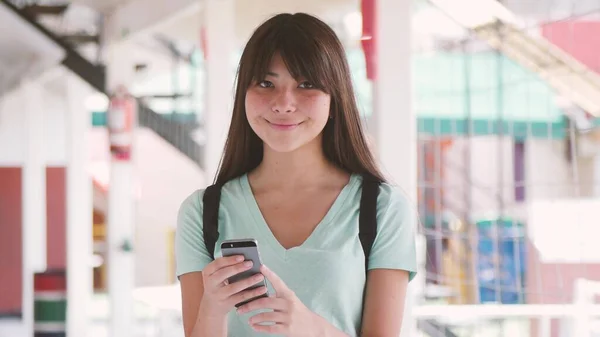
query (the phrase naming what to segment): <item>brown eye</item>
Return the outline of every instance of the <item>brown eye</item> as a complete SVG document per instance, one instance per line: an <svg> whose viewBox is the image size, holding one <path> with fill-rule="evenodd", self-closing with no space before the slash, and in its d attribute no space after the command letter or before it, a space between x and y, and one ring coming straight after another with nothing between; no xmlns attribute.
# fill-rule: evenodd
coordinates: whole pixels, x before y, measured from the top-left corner
<svg viewBox="0 0 600 337"><path fill-rule="evenodd" d="M305 81L306 82L302 82L299 86L300 88L307 89L313 89L315 88L314 85L309 82Z"/></svg>
<svg viewBox="0 0 600 337"><path fill-rule="evenodd" d="M259 86L263 88L268 88L273 86L273 83L269 81L265 81L267 80L263 81L262 81L258 83Z"/></svg>

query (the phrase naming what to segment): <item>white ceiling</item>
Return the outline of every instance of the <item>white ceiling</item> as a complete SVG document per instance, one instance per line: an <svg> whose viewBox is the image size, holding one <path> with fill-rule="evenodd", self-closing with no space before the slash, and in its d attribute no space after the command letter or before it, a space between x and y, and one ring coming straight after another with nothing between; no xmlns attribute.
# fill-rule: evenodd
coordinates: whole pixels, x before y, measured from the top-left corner
<svg viewBox="0 0 600 337"><path fill-rule="evenodd" d="M600 19L600 1L596 0L500 0L504 5L512 11L522 17L527 18L532 21L550 21L563 20L572 17L576 17L582 20L596 20Z"/></svg>
<svg viewBox="0 0 600 337"><path fill-rule="evenodd" d="M282 12L307 12L318 16L332 26L344 38L343 22L345 17L360 10L360 0L236 0L236 33L237 43L240 48L255 28L271 15ZM199 44L199 35L203 15L201 6L196 5L173 20L165 20L163 24L158 24L131 39L127 46L138 61L149 65L148 73L170 70L171 60L167 50L155 41L154 35L165 36L185 46L195 45ZM43 54L44 59L56 59L56 50L49 52L47 48L53 49L46 39L26 37L19 34L35 34L31 28L15 29L14 22L15 18L12 14L7 18L0 16L0 64L4 74L7 69L17 70L25 67L23 61ZM98 33L101 13L106 14L133 0L71 0L72 4L64 17L60 19L45 18L43 23L56 31L63 33L85 32ZM517 14L535 21L568 17L569 15L591 13L584 18L600 14L600 2L596 0L503 0L506 6ZM421 31L417 40L421 40L422 35L433 34L432 29L442 30L447 35L453 36L461 33L459 27L455 27L452 22L446 21L432 13L428 14L425 10L422 21L416 15L413 24L414 29ZM414 0L417 11L427 6L427 0ZM41 0L45 3L60 3L64 0ZM196 0L201 4L204 0Z"/></svg>
<svg viewBox="0 0 600 337"><path fill-rule="evenodd" d="M521 15L535 17L541 19L554 19L563 18L570 15L583 15L590 12L596 13L595 18L598 18L600 3L596 0L498 0L512 10ZM312 2L309 0L297 0L293 1L287 0L237 0L239 7L249 7L252 12L264 8L264 4L276 11L282 10L289 10L295 6L304 10L309 7L336 7L332 4L343 2L339 0L331 0L311 1L318 4L305 4ZM127 2L131 0L71 0L70 2L82 4L104 13L108 13L119 5ZM64 0L42 0L42 2L57 2L62 3ZM418 3L427 0L413 0Z"/></svg>
<svg viewBox="0 0 600 337"><path fill-rule="evenodd" d="M360 11L359 0L262 0L236 0L235 17L236 26L235 30L237 47L241 48L256 27L270 16L282 12L306 12L318 16L338 30L339 34L343 35L342 27L344 18L348 13ZM168 51L155 40L154 36L160 35L177 42L182 48L187 49L192 45L198 45L200 41L200 32L202 24L203 14L202 6L196 6L182 14L178 15L176 20L168 20L149 29L144 30L143 34L135 35L122 46L130 50L130 54L138 63L146 63L148 67L145 76L151 77L155 74L172 71L172 63Z"/></svg>
<svg viewBox="0 0 600 337"><path fill-rule="evenodd" d="M236 0L235 15L237 42L242 43L247 40L254 29L267 18L275 14L283 12L305 12L316 15L333 26L341 25L345 16L349 13L359 11L359 0L287 0ZM202 6L198 6L193 10L189 11L174 21L169 21L168 24L158 25L146 32L148 34L159 34L167 36L173 39L193 43L197 43L199 39L199 34L203 19Z"/></svg>
<svg viewBox="0 0 600 337"><path fill-rule="evenodd" d="M318 16L323 20L335 28L340 26L343 22L344 18L348 13L360 11L360 0L304 0L300 1L294 0L280 0L276 1L270 0L238 0L236 3L236 30L238 37L241 41L247 40L254 29L271 16L283 12L304 12Z"/></svg>
<svg viewBox="0 0 600 337"><path fill-rule="evenodd" d="M101 13L108 13L116 8L121 4L128 2L130 0L72 0L67 2L80 4L94 9Z"/></svg>
<svg viewBox="0 0 600 337"><path fill-rule="evenodd" d="M241 47L255 28L270 16L280 12L307 12L318 16L339 30L347 13L360 11L358 0L236 0L235 19L236 25L235 29L238 47ZM154 37L158 35L166 37L183 46L198 45L203 18L202 6L195 5L172 20L165 19L162 24L158 23L141 34L133 34L124 47L130 50L135 62L145 63L149 66L146 72L150 77L153 72L169 71L172 65L171 58L167 49L159 44ZM110 13L131 0L71 0L71 5L63 17L59 18L47 17L41 18L41 23L52 31L61 34L69 34L85 32L91 34L96 34L100 31L99 24L102 14ZM15 59L23 59L24 53L14 41L9 45L0 46L0 53L8 51L13 54ZM46 4L52 4L65 3L61 0L41 0ZM15 62L4 55L1 62L6 65ZM93 59L96 53L87 47L86 55ZM197 1L202 4L202 0Z"/></svg>

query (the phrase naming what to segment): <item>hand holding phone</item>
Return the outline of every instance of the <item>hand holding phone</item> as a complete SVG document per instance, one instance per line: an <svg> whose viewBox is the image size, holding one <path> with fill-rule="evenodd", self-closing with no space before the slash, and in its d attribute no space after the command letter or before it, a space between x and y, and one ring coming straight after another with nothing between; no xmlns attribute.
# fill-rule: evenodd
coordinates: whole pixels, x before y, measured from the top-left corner
<svg viewBox="0 0 600 337"><path fill-rule="evenodd" d="M252 278L257 275L262 275L260 272L260 268L262 264L259 253L257 241L254 239L238 239L236 240L226 240L222 242L221 249L223 257L226 257L238 255L243 255L245 260L252 262L252 267L228 278L228 284L236 284ZM266 288L266 283L263 276L261 280L251 285L246 289L256 289L264 287ZM268 296L265 292L255 297L241 301L234 306L239 307L251 301L259 298Z"/></svg>
<svg viewBox="0 0 600 337"><path fill-rule="evenodd" d="M237 282L233 283L226 281L234 276L247 271L253 268L251 261L245 261L244 255L235 255L233 256L221 257L217 258L206 266L202 272L204 289L202 299L200 305L204 312L217 317L224 316L238 303L247 303L247 301L267 293L267 287L254 287L257 283L264 282L264 277L261 273Z"/></svg>

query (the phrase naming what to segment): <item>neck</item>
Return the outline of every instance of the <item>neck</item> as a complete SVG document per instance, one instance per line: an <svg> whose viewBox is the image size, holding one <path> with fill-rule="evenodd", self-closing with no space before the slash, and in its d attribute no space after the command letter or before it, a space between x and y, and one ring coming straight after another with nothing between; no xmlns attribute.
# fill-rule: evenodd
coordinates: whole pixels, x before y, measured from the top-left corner
<svg viewBox="0 0 600 337"><path fill-rule="evenodd" d="M274 151L264 144L262 163L250 174L251 181L257 186L268 188L292 189L314 185L324 179L331 178L331 174L340 171L325 159L320 141L315 141L300 148L294 151L283 153Z"/></svg>

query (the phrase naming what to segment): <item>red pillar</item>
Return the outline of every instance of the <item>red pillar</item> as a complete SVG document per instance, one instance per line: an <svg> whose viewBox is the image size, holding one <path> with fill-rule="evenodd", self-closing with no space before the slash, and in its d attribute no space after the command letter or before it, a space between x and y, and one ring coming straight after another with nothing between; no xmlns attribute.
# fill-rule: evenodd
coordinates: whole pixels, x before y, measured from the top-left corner
<svg viewBox="0 0 600 337"><path fill-rule="evenodd" d="M377 20L376 15L376 0L362 0L361 3L362 21L363 31L361 41L364 53L365 53L367 79L374 81L377 76L377 70L376 57L377 53L376 46L376 24Z"/></svg>
<svg viewBox="0 0 600 337"><path fill-rule="evenodd" d="M22 249L22 167L0 167L0 214L0 316L7 315L20 315L22 310L22 266L23 262Z"/></svg>

